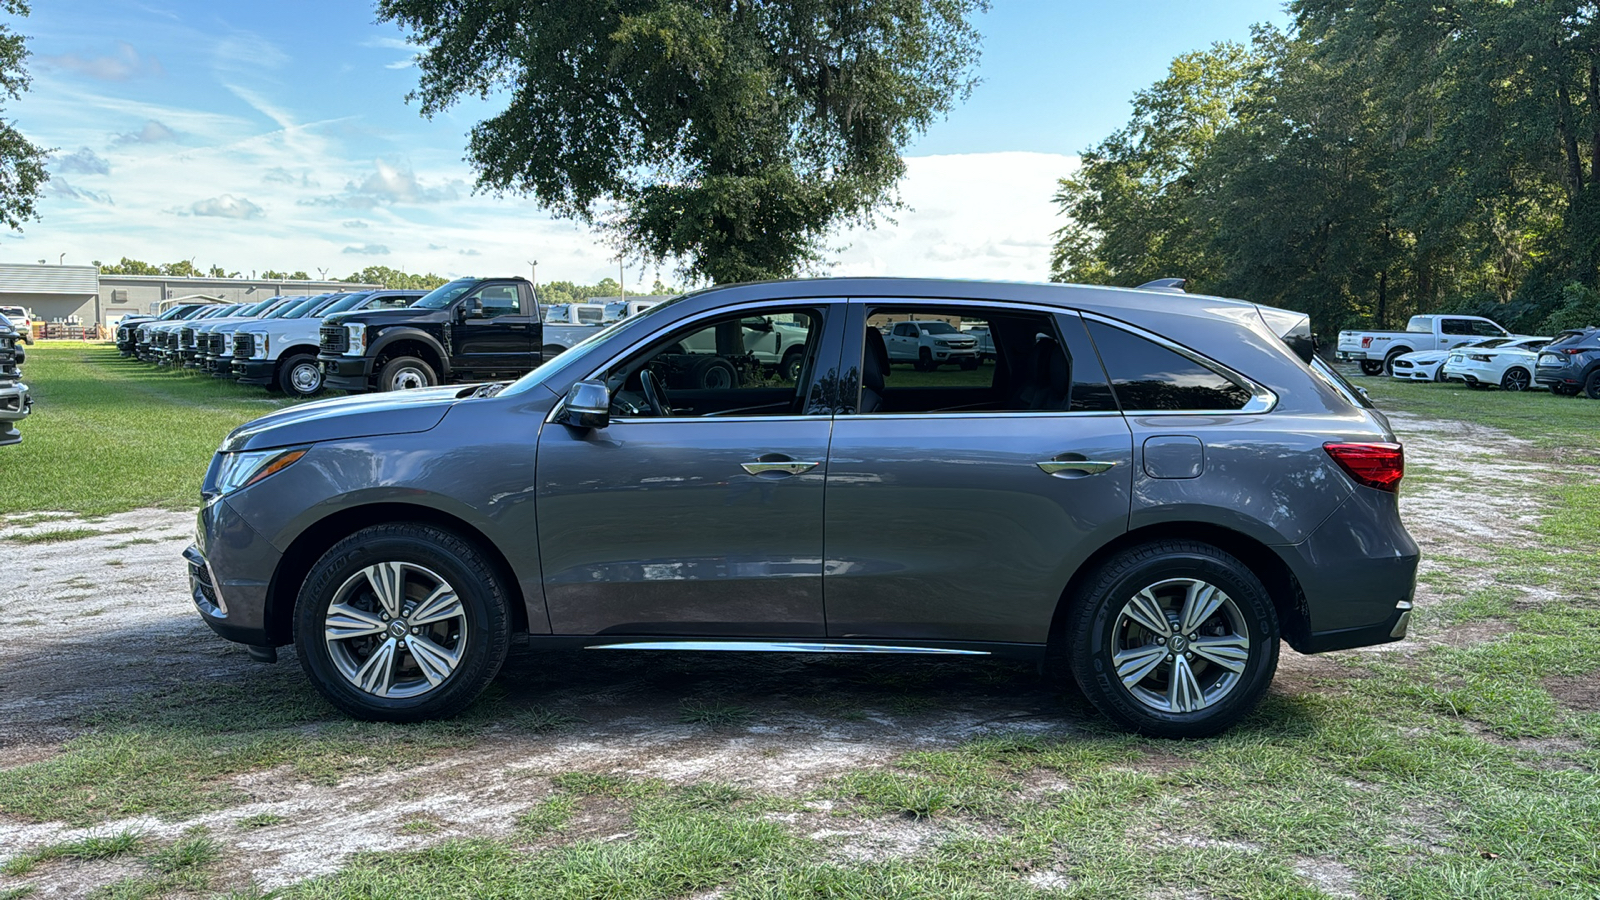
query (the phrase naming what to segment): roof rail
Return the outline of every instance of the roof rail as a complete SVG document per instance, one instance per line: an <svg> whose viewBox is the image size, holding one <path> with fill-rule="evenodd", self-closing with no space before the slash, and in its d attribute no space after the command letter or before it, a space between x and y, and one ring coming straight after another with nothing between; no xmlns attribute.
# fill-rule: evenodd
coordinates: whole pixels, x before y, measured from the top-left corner
<svg viewBox="0 0 1600 900"><path fill-rule="evenodd" d="M1140 285L1135 289L1161 291L1175 293L1187 293L1184 289L1187 280L1183 278L1161 278Z"/></svg>

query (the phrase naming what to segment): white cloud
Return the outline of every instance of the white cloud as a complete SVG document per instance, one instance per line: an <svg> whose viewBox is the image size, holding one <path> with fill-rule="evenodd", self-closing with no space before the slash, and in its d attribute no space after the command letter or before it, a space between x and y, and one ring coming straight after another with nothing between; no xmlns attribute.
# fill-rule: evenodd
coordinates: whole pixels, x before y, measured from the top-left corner
<svg viewBox="0 0 1600 900"><path fill-rule="evenodd" d="M265 211L258 205L245 198L234 196L230 194L224 194L217 197L198 201L188 207L172 210L179 215L187 215L236 219L257 219L265 217Z"/></svg>
<svg viewBox="0 0 1600 900"><path fill-rule="evenodd" d="M73 53L39 57L45 68L72 72L99 80L120 82L147 75L158 76L165 74L160 62L153 56L141 56L130 43L118 41L116 50L112 54L101 56L81 56Z"/></svg>
<svg viewBox="0 0 1600 900"><path fill-rule="evenodd" d="M177 138L177 134L170 128L158 121L152 120L147 121L138 131L130 132L115 136L112 141L113 146L117 146L129 144L150 144L174 142Z"/></svg>
<svg viewBox="0 0 1600 900"><path fill-rule="evenodd" d="M374 256L379 255L390 255L390 250L388 246L381 244L367 244L358 246L345 246L341 252L345 254Z"/></svg>
<svg viewBox="0 0 1600 900"><path fill-rule="evenodd" d="M58 171L64 173L94 175L109 175L111 171L108 161L98 155L87 147L83 147L73 153L60 157L56 162Z"/></svg>
<svg viewBox="0 0 1600 900"><path fill-rule="evenodd" d="M1079 163L1076 156L1022 152L1006 152L907 158L907 173L899 189L906 208L891 213L894 222L880 222L877 227L849 229L833 243L844 247L827 274L1044 281L1048 276L1052 232L1061 225L1053 197L1058 179L1072 173Z"/></svg>
<svg viewBox="0 0 1600 900"><path fill-rule="evenodd" d="M361 179L348 182L343 194L300 201L305 204L336 206L358 209L369 209L392 204L424 205L454 201L462 197L466 183L458 178L429 184L418 178L409 163L391 163L381 159L374 162L374 170Z"/></svg>
<svg viewBox="0 0 1600 900"><path fill-rule="evenodd" d="M371 227L368 223L360 220L348 220L341 223L341 227L349 229L367 229Z"/></svg>
<svg viewBox="0 0 1600 900"><path fill-rule="evenodd" d="M115 205L109 193L95 191L73 187L64 176L55 175L45 184L45 197L50 198L57 198L84 201L104 206Z"/></svg>

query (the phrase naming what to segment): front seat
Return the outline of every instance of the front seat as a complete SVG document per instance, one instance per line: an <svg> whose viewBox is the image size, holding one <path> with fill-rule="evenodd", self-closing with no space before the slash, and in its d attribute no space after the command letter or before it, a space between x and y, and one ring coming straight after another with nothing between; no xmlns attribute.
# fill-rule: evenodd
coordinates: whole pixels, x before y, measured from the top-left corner
<svg viewBox="0 0 1600 900"><path fill-rule="evenodd" d="M889 371L889 361L886 343L882 334L877 328L869 327L866 332L865 349L862 370L862 388L858 412L864 414L878 411L883 403L884 380Z"/></svg>

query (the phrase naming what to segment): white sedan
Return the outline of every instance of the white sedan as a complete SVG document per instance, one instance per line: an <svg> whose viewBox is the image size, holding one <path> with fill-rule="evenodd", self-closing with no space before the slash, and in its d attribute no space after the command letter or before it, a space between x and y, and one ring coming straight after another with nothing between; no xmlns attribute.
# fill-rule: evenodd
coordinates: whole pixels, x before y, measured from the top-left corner
<svg viewBox="0 0 1600 900"><path fill-rule="evenodd" d="M1416 351L1397 356L1392 366L1392 378L1408 381L1433 382L1444 380L1440 371L1452 349ZM1479 339L1460 346L1485 346L1497 343L1505 343L1507 339Z"/></svg>
<svg viewBox="0 0 1600 900"><path fill-rule="evenodd" d="M1494 340L1468 347L1458 347L1449 352L1440 371L1440 379L1466 382L1469 387L1480 388L1496 385L1507 391L1524 391L1532 386L1537 352L1551 341L1549 337L1524 337L1508 340Z"/></svg>

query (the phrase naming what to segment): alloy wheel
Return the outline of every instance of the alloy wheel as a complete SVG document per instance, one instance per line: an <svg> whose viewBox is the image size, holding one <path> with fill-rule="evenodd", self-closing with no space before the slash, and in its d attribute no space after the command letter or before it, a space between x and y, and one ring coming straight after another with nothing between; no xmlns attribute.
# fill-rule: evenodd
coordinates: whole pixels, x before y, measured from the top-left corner
<svg viewBox="0 0 1600 900"><path fill-rule="evenodd" d="M1531 384L1531 377L1527 370L1517 367L1513 367L1504 374L1501 385L1504 390L1516 392L1527 390Z"/></svg>
<svg viewBox="0 0 1600 900"><path fill-rule="evenodd" d="M1131 695L1146 707L1168 713L1192 713L1211 707L1225 698L1239 683L1250 656L1249 632L1243 615L1232 599L1217 586L1192 578L1167 579L1143 588L1125 603L1117 617L1114 630L1113 660L1118 678Z"/></svg>
<svg viewBox="0 0 1600 900"><path fill-rule="evenodd" d="M447 681L462 661L469 637L466 611L454 588L431 569L405 562L380 562L357 571L338 589L325 614L323 640L336 670L354 687L377 698L396 699L415 697L436 689Z"/></svg>

